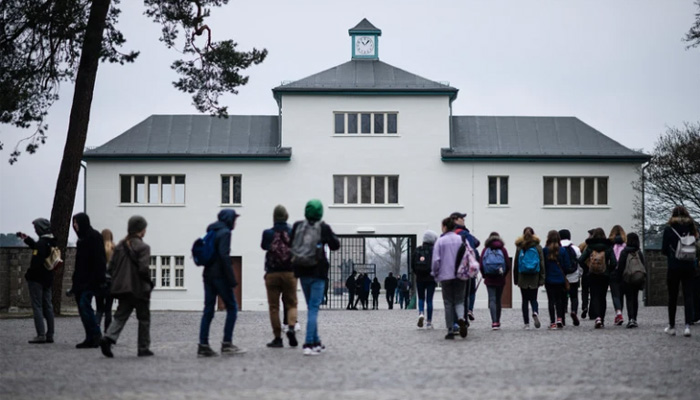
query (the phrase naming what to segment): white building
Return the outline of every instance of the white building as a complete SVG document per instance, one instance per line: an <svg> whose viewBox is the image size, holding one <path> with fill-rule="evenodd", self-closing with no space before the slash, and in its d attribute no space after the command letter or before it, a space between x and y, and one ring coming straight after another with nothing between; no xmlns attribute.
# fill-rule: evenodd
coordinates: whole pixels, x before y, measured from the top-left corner
<svg viewBox="0 0 700 400"><path fill-rule="evenodd" d="M110 227L118 238L125 234L127 218L137 213L149 220L147 238L153 252L153 276L157 283L152 299L152 309L199 310L202 306L201 270L190 260L190 246L222 208L234 208L242 215L232 236L232 255L240 277L243 309L266 309L266 296L262 277L264 253L260 248L261 231L271 226L274 205L285 204L290 214L290 223L303 217L304 204L311 198L320 198L325 206L324 218L343 239L344 247L331 258L335 267L347 258L364 263L363 236L407 236L413 248L427 228L439 232L441 220L455 210L468 213L467 226L482 242L492 230L500 232L512 257L515 252L513 243L525 226L532 226L544 242L548 229L569 228L576 243L583 240L590 227L633 226L633 183L638 177L636 170L649 157L626 148L574 117L532 117L452 116L451 103L457 99L458 89L414 75L379 60L378 43L381 31L365 20L349 31L352 43L352 60L297 81L272 89L279 108L279 116L231 116L227 119L196 115L153 115L102 146L84 153L87 164L87 210L96 228ZM341 287L345 277L333 277L331 287ZM481 289L476 305L485 304L486 291Z"/></svg>

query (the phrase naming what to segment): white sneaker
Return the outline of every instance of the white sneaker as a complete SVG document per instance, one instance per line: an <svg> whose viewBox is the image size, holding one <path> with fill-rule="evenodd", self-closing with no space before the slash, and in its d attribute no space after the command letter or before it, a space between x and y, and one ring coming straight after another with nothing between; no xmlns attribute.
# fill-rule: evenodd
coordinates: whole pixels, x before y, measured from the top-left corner
<svg viewBox="0 0 700 400"><path fill-rule="evenodd" d="M530 325L528 324L524 324L524 325L523 329L526 330L530 330Z"/></svg>
<svg viewBox="0 0 700 400"><path fill-rule="evenodd" d="M421 328L423 327L424 319L424 315L422 314L420 314L418 320L417 325L420 329Z"/></svg>
<svg viewBox="0 0 700 400"><path fill-rule="evenodd" d="M428 321L426 324L426 329L430 329L431 330L433 329L433 325L432 325L431 321Z"/></svg>
<svg viewBox="0 0 700 400"><path fill-rule="evenodd" d="M675 328L673 328L669 326L670 327L666 327L664 330L665 333L671 336L675 336L676 334L676 332Z"/></svg>
<svg viewBox="0 0 700 400"><path fill-rule="evenodd" d="M321 353L320 349L316 349L318 348L311 345L304 345L303 350L303 355L306 356L313 356L321 354Z"/></svg>
<svg viewBox="0 0 700 400"><path fill-rule="evenodd" d="M684 330L684 334L682 334L686 337L690 337L691 336L690 327L689 325L686 325Z"/></svg>
<svg viewBox="0 0 700 400"><path fill-rule="evenodd" d="M301 326L299 322L298 321L295 325L295 332L300 332L301 330Z"/></svg>

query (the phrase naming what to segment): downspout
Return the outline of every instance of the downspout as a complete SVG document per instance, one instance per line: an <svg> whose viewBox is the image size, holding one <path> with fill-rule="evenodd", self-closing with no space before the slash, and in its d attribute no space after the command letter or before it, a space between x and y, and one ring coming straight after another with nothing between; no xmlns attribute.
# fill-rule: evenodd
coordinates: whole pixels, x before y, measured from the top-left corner
<svg viewBox="0 0 700 400"><path fill-rule="evenodd" d="M80 167L83 168L84 172L84 176L83 189L84 193L83 194L83 212L87 214L87 210L86 206L87 202L87 191L86 193L87 185L87 164L81 161L80 163Z"/></svg>
<svg viewBox="0 0 700 400"><path fill-rule="evenodd" d="M646 235L645 216L646 212L645 207L645 169L650 165L650 161L642 165L641 172L641 184L642 198L641 203L642 213L641 217L642 227L642 239L641 243L642 249L642 255L646 247ZM643 296L644 304L646 306L648 306L648 294L651 286L650 279L646 279L646 285L645 292Z"/></svg>

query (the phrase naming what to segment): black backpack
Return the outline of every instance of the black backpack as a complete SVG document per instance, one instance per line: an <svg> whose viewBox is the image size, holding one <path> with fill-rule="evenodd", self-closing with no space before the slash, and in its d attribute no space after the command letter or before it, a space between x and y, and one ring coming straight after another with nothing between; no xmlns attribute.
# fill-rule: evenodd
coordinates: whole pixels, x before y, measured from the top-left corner
<svg viewBox="0 0 700 400"><path fill-rule="evenodd" d="M432 255L432 248L428 247L420 246L416 250L416 254L413 269L416 274L424 275L431 273Z"/></svg>
<svg viewBox="0 0 700 400"><path fill-rule="evenodd" d="M576 254L576 253L573 248L572 249L571 245L565 247L566 250L569 256L570 262L564 269L564 273L568 275L569 274L575 273L578 269L579 265L578 264L578 260Z"/></svg>

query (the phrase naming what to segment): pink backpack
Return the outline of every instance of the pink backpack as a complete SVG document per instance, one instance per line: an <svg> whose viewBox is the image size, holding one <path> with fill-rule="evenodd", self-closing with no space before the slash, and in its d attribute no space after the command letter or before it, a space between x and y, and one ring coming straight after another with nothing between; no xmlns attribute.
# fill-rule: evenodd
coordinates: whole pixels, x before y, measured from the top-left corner
<svg viewBox="0 0 700 400"><path fill-rule="evenodd" d="M472 247L467 241L463 239L462 245L464 249L462 258L458 265L457 269L455 273L457 279L464 280L468 280L477 276L479 271L480 265L477 260L476 255ZM458 254L462 253L461 248Z"/></svg>

